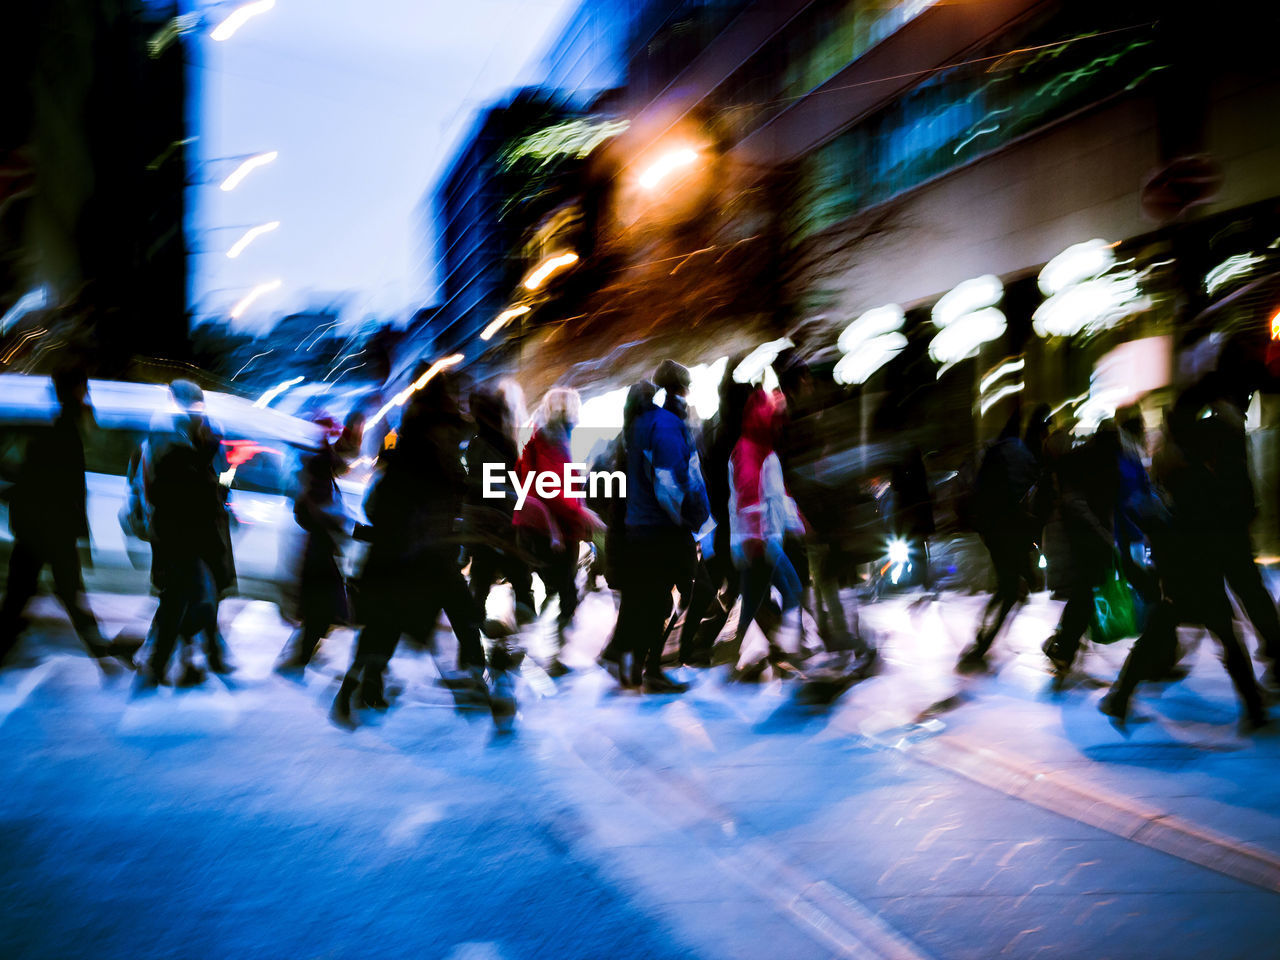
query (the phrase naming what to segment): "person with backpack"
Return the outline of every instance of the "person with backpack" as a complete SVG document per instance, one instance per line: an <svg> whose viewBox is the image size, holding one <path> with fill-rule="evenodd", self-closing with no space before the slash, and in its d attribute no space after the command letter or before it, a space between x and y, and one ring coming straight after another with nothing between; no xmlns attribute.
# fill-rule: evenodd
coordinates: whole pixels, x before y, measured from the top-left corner
<svg viewBox="0 0 1280 960"><path fill-rule="evenodd" d="M687 421L689 413L686 396L692 379L688 369L673 360L664 360L655 371L652 383L666 394L662 406L650 406L637 416L627 448L626 563L622 605L627 617L618 626L635 658L630 681L650 693L680 693L688 689L661 671L666 622L672 613L673 590L678 586L689 594L696 574L697 558L694 536L710 518L710 508L694 439Z"/></svg>
<svg viewBox="0 0 1280 960"><path fill-rule="evenodd" d="M169 662L180 637L183 642L184 675L180 683L191 684L203 678L198 668L187 658L198 637L203 635L207 665L216 673L230 670L216 623L219 598L234 587L236 579L225 493L217 467L221 453L221 433L205 413L203 391L192 381L177 379L169 387L178 412L155 421L148 443L149 476L145 482L151 515L152 581L160 596L152 627L153 644L138 681L142 689L165 682Z"/></svg>
<svg viewBox="0 0 1280 960"><path fill-rule="evenodd" d="M972 522L989 554L996 576L996 588L984 610L975 642L963 652L957 664L959 672L983 672L987 666L987 654L1012 609L1021 600L1023 584L1030 579L1029 561L1034 520L1031 504L1035 499L1039 467L1020 435L1021 413L1016 407L996 441L982 456L965 512Z"/></svg>

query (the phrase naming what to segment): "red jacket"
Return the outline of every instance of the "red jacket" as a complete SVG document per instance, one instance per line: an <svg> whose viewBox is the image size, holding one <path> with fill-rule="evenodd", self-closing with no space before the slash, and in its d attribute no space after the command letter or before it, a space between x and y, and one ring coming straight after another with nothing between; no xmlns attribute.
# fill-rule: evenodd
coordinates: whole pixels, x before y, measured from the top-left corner
<svg viewBox="0 0 1280 960"><path fill-rule="evenodd" d="M562 479L557 494L550 498L539 498L535 485L530 485L524 508L513 511L514 526L535 530L566 543L575 542L585 536L589 527L585 513L585 500L566 497L563 482L565 464L570 462L570 452L567 438L556 437L554 432L540 426L527 442L516 466L522 485L530 474L553 473Z"/></svg>

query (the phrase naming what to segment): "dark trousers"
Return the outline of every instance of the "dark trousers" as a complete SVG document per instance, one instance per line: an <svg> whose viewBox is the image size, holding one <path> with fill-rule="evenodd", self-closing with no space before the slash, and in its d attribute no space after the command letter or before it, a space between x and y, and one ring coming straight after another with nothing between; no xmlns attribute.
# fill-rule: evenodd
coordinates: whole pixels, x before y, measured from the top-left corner
<svg viewBox="0 0 1280 960"><path fill-rule="evenodd" d="M441 610L445 613L458 641L458 669L484 667L484 652L479 633L479 620L472 595L452 555L441 555L406 576L366 576L360 587L360 614L364 625L358 636L351 671L371 684L379 682L395 651L402 633L432 631Z"/></svg>
<svg viewBox="0 0 1280 960"><path fill-rule="evenodd" d="M697 560L694 542L690 533L678 528L633 529L627 531L627 566L615 635L619 638L619 649L633 653L633 676L637 678L641 672L652 676L660 674L666 624L673 611L673 589L680 586L686 589L694 578Z"/></svg>
<svg viewBox="0 0 1280 960"><path fill-rule="evenodd" d="M510 582L515 594L515 602L533 609L535 605L531 585L531 573L527 564L521 559L511 553L506 553L486 544L476 544L471 551L470 587L480 618L483 618L489 593L500 573Z"/></svg>
<svg viewBox="0 0 1280 960"><path fill-rule="evenodd" d="M1276 660L1280 655L1280 622L1275 603L1266 587L1254 558L1252 543L1247 528L1222 538L1220 547L1223 571L1228 585L1237 598L1258 634L1261 652L1269 659Z"/></svg>
<svg viewBox="0 0 1280 960"><path fill-rule="evenodd" d="M207 565L200 560L192 558L173 565L165 574L153 625L154 642L148 668L156 682L164 677L179 637L190 640L202 633L216 638L217 599L213 577Z"/></svg>
<svg viewBox="0 0 1280 960"><path fill-rule="evenodd" d="M6 592L0 610L0 663L16 643L22 624L22 615L27 605L37 592L40 573L46 564L51 568L56 594L83 643L92 654L99 655L103 641L97 621L85 603L78 549L74 539L48 544L37 544L18 538L14 543L7 574Z"/></svg>
<svg viewBox="0 0 1280 960"><path fill-rule="evenodd" d="M840 584L845 572L852 567L852 560L839 546L824 544L813 544L810 549L816 607L816 618L820 635L827 650L831 652L852 650L859 654L866 653L868 645L861 635L856 604L852 613L852 630L840 592Z"/></svg>
<svg viewBox="0 0 1280 960"><path fill-rule="evenodd" d="M1020 600L1022 583L1029 573L1028 560L1030 543L1021 535L1012 531L996 529L982 534L983 543L987 548L995 571L997 582L996 589L985 608L980 629L973 650L981 656L988 651L1012 609Z"/></svg>
<svg viewBox="0 0 1280 960"><path fill-rule="evenodd" d="M688 660L708 653L726 624L733 606L740 592L740 577L732 562L726 537L723 551L718 552L700 565L691 593L685 620L680 634L679 647L681 659Z"/></svg>
<svg viewBox="0 0 1280 960"><path fill-rule="evenodd" d="M1176 628L1183 616L1172 602L1164 599L1152 610L1145 629L1132 648L1112 689L1112 695L1123 712L1127 712L1129 702L1139 683L1166 670L1176 657L1171 647L1176 648ZM1204 623L1221 645L1223 662L1249 718L1261 721L1265 716L1261 695L1247 652L1233 628L1229 608L1223 595Z"/></svg>

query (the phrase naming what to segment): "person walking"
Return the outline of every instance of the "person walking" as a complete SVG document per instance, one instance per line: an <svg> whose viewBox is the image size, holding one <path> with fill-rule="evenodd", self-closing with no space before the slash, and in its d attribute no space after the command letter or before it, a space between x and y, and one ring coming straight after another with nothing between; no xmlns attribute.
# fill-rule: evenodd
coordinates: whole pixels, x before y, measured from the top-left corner
<svg viewBox="0 0 1280 960"><path fill-rule="evenodd" d="M514 511L513 520L535 558L536 570L546 589L545 611L553 596L558 599L556 652L545 667L552 677L564 676L569 670L560 657L579 602L576 579L581 541L604 525L582 499L568 496L563 483L557 484L554 493L544 496L538 478L546 474L563 478L565 465L571 461L570 439L582 406L577 390L557 386L547 392L539 409L536 428L522 451L516 470L522 482L534 481L524 506Z"/></svg>
<svg viewBox="0 0 1280 960"><path fill-rule="evenodd" d="M85 601L77 541L89 537L86 503L85 458L81 424L93 415L87 401L88 383L82 369L70 367L59 370L52 378L58 411L52 425L38 429L32 436L9 495L9 523L13 538L4 598L0 608L0 664L9 656L18 640L23 624L22 614L37 591L41 571L48 565L53 576L55 592L86 649L104 672L114 672L109 645L104 641L97 621Z"/></svg>
<svg viewBox="0 0 1280 960"><path fill-rule="evenodd" d="M630 682L650 693L681 693L688 687L670 678L661 669L666 624L673 611L673 588L689 591L696 574L695 533L703 529L711 514L697 450L688 423L687 393L692 379L687 368L673 360L664 360L654 373L653 384L665 393L662 407L649 406L636 419L627 448L626 562L628 571L625 576L619 626L633 659Z"/></svg>
<svg viewBox="0 0 1280 960"><path fill-rule="evenodd" d="M291 641L289 657L277 668L283 672L302 672L311 661L319 645L335 625L346 622L350 616L345 579L339 566L343 545L350 533L353 524L342 503L336 480L348 471L350 460L358 454L362 443L364 416L356 411L340 429L330 417L321 417L316 422L325 430L320 449L304 459L299 470L293 516L305 534L298 584L298 613L301 626Z"/></svg>
<svg viewBox="0 0 1280 960"><path fill-rule="evenodd" d="M1181 623L1202 624L1215 636L1223 650L1223 662L1245 711L1241 725L1247 732L1265 727L1270 721L1247 653L1233 626L1232 610L1224 587L1227 559L1221 551L1222 499L1234 491L1215 468L1214 457L1219 446L1222 426L1200 416L1202 405L1195 389L1183 393L1167 419L1165 445L1153 460L1153 472L1159 494L1137 518L1150 543L1162 595L1149 614L1145 629L1133 646L1113 686L1098 707L1123 730L1128 722L1132 697L1142 682L1163 678L1176 658L1176 627Z"/></svg>
<svg viewBox="0 0 1280 960"><path fill-rule="evenodd" d="M183 639L184 685L198 682L201 673L187 657L199 636L205 636L206 663L217 673L228 669L216 621L219 597L234 587L236 578L225 496L216 465L221 452L220 433L205 414L203 391L192 381L177 379L169 387L178 411L154 424L147 454L149 480L146 485L151 508L152 582L160 596L152 627L152 647L139 681L143 689L165 682L169 663L179 638Z"/></svg>
<svg viewBox="0 0 1280 960"><path fill-rule="evenodd" d="M468 478L467 495L463 516L467 547L471 559L470 586L479 615L483 619L490 591L500 575L504 575L514 589L517 625L529 624L536 616L529 563L516 542L513 518L516 494L506 479L517 468L518 452L513 412L501 390L476 390L468 401L476 432L468 444L465 457ZM501 469L503 497L499 498L486 497L485 464L495 465Z"/></svg>
<svg viewBox="0 0 1280 960"><path fill-rule="evenodd" d="M1021 600L1023 585L1030 580L1029 560L1033 522L1031 504L1036 500L1039 466L1020 436L1021 416L1016 407L995 443L983 454L975 480L969 512L979 535L990 556L996 577L996 588L983 613L975 641L962 653L956 668L963 673L985 671L988 652L1012 609Z"/></svg>
<svg viewBox="0 0 1280 960"><path fill-rule="evenodd" d="M1092 619L1094 608L1093 593L1112 568L1117 554L1116 537L1116 516L1121 487L1121 445L1118 431L1113 421L1105 420L1089 441L1065 453L1057 462L1055 472L1068 557L1065 590L1067 597L1056 631L1044 644L1043 650L1053 666L1057 685L1061 685L1072 668L1082 639Z"/></svg>
<svg viewBox="0 0 1280 960"><path fill-rule="evenodd" d="M457 669L470 685L483 685L484 654L474 602L457 562L461 535L458 519L466 489L466 476L459 453L465 424L449 375L441 373L412 396L402 418L395 447L384 451L380 471L365 501L365 513L370 525L360 533L370 544L357 586L357 620L362 623L351 662L334 702L332 716L341 725L350 726L353 697L366 707L385 710L384 674L403 633L433 629L440 610L444 610L458 641Z"/></svg>
<svg viewBox="0 0 1280 960"><path fill-rule="evenodd" d="M746 404L754 389L751 385L737 382L732 375L746 354L729 359L719 386L719 403L716 413L701 428L699 448L711 515L715 525L711 539L703 541L698 570L679 640L679 659L684 666L702 667L711 665L714 645L740 595L741 579L730 550L729 463L732 452L741 435L742 419Z"/></svg>
<svg viewBox="0 0 1280 960"><path fill-rule="evenodd" d="M741 575L742 603L735 642L740 650L749 625L756 621L771 585L778 587L782 600L782 621L763 663L779 659L780 655L797 655L801 638L801 581L783 545L787 535L802 537L806 529L796 505L786 489L781 463L774 448L778 400L760 388L746 400L741 435L730 458L728 474L729 484L730 550Z"/></svg>

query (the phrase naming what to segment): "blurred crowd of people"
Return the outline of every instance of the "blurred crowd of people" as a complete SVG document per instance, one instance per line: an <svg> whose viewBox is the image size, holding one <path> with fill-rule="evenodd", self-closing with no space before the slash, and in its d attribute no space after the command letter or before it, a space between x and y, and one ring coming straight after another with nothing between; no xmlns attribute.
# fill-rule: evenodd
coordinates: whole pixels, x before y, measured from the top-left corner
<svg viewBox="0 0 1280 960"><path fill-rule="evenodd" d="M506 722L514 715L513 672L524 656L523 631L554 609L555 651L541 666L553 678L572 671L559 654L573 630L581 591L604 579L617 596L617 618L599 659L623 689L677 695L689 687L663 669L671 661L696 670L727 662L735 679L754 679L768 669L806 679L822 674L854 682L876 670L877 650L860 628L854 587L885 569L886 535L909 545L922 570L923 602L937 597L927 546L935 530L933 495L919 446L900 443L886 472L891 497L876 497L843 393L796 355L778 360L777 390L735 380L741 356L726 365L716 415L701 423L689 411L690 370L670 359L627 391L621 432L593 459L592 470L625 477L625 487L576 497L563 486L501 484L495 498L489 473L520 482L543 474L564 475L581 409L580 395L568 386L549 389L530 421L514 383L473 388L451 371L438 372L409 397L397 428L382 446L358 525L344 507L338 483L363 448L364 418L316 418L324 437L297 470L293 515L304 536L293 615L299 627L276 667L283 673L304 671L335 625L358 626L353 653L333 705L334 719L349 725L357 708L385 709L387 668L405 634L434 651L437 620L443 611L457 640L456 669L441 672L445 685L486 698ZM1280 616L1254 561L1250 530L1255 508L1243 414L1252 391L1246 379L1217 371L1184 390L1153 431L1137 406L1123 408L1083 438L1076 423L1039 406L1024 422L1020 409L959 475L956 515L977 533L990 556L996 586L957 671L984 672L997 638L1048 562L1065 602L1057 629L1042 647L1059 686L1070 676L1087 632L1095 642L1138 636L1102 708L1118 725L1127 724L1138 685L1183 675L1177 627L1201 624L1217 638L1250 730L1268 723L1263 693L1234 622L1228 587L1256 628L1270 683L1280 685ZM169 390L177 413L159 416L130 463L122 524L152 545L152 582L160 601L137 667L140 688L167 682L176 651L184 684L234 668L218 627L218 601L235 587L223 446L196 384L176 379ZM84 597L76 542L86 535L84 450L79 428L88 404L84 375L69 369L53 378L61 413L32 442L9 496L14 546L0 618L0 655L14 646L44 565L89 654L110 671L121 652L104 639ZM515 599L511 616L489 616L490 593L505 580ZM352 540L366 544L358 571L347 577L341 561ZM546 598L537 610L534 577ZM724 635L736 605L737 627Z"/></svg>

